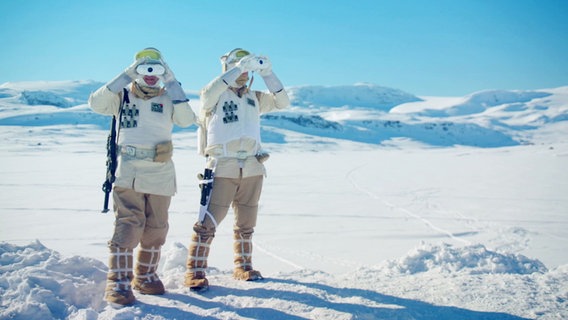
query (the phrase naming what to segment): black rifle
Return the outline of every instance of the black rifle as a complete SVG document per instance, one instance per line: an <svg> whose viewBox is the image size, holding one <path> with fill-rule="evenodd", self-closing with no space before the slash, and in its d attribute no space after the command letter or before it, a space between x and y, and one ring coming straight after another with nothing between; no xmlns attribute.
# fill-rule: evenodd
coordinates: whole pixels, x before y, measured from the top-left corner
<svg viewBox="0 0 568 320"><path fill-rule="evenodd" d="M110 194L112 190L112 186L116 178L115 173L118 165L117 160L117 147L118 149L117 140L117 129L116 127L117 117L113 115L111 122L110 128L110 132L107 139L107 144L106 179L102 185L102 189L105 194L103 208L101 212L106 214L109 210L108 206ZM120 122L122 111L124 102L130 103L129 102L128 94L126 89L124 89L122 102L120 106L119 114L118 118Z"/></svg>
<svg viewBox="0 0 568 320"><path fill-rule="evenodd" d="M115 180L115 174L117 166L117 160L116 125L116 116L113 116L111 121L110 132L107 139L107 144L106 179L103 184L102 187L103 192L105 193L104 202L102 213L105 213L109 211L108 204L109 206L109 197L112 190L112 186Z"/></svg>

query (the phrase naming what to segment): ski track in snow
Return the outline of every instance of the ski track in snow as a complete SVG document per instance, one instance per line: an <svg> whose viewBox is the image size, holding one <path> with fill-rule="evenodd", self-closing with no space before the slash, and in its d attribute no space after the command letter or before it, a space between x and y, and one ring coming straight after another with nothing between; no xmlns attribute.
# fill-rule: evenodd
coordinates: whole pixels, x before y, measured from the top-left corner
<svg viewBox="0 0 568 320"><path fill-rule="evenodd" d="M305 269L305 267L298 264L280 256L273 252L268 250L263 246L259 245L257 241L253 241L253 245L255 249L271 257L295 268L299 270Z"/></svg>
<svg viewBox="0 0 568 320"><path fill-rule="evenodd" d="M399 211L413 218L423 222L425 224L430 228L435 231L446 235L450 238L469 246L471 242L455 235L455 234L449 231L437 226L431 221L420 215L413 212L412 211L394 204L381 197L358 184L352 175L356 172L368 164L364 164L350 170L346 175L346 177L350 182L354 188L367 195L371 198L379 201L385 206L389 208L394 211Z"/></svg>

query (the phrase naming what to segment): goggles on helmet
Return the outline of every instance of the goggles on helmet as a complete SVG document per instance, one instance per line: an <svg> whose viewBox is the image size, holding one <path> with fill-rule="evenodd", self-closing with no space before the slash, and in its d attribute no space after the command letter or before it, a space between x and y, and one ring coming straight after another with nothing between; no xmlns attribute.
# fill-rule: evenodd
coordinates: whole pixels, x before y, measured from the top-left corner
<svg viewBox="0 0 568 320"><path fill-rule="evenodd" d="M136 67L136 72L141 75L148 75L157 76L162 75L165 73L165 69L163 65L155 63L144 63L146 64L141 64Z"/></svg>
<svg viewBox="0 0 568 320"><path fill-rule="evenodd" d="M247 51L239 48L237 48L222 57L222 58L227 65L231 65L236 63L244 57L251 54Z"/></svg>
<svg viewBox="0 0 568 320"><path fill-rule="evenodd" d="M144 58L148 58L151 60L162 60L162 58L161 54L157 49L153 48L147 48L138 52L135 56L135 60L138 60Z"/></svg>

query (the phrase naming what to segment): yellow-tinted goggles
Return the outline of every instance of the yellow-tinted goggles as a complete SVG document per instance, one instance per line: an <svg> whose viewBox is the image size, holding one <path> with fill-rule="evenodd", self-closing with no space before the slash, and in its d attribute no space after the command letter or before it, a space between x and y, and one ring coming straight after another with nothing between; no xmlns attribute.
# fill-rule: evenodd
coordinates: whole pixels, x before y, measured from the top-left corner
<svg viewBox="0 0 568 320"><path fill-rule="evenodd" d="M147 57L153 60L161 60L161 56L160 52L155 49L151 48L147 48L138 52L135 56L135 60L139 60L139 59Z"/></svg>
<svg viewBox="0 0 568 320"><path fill-rule="evenodd" d="M227 58L227 64L230 64L235 63L244 57L251 54L247 51L242 49L240 49L232 52L231 52Z"/></svg>
<svg viewBox="0 0 568 320"><path fill-rule="evenodd" d="M240 50L236 52L235 52L234 56L239 59L240 59L250 54L248 51L244 50Z"/></svg>

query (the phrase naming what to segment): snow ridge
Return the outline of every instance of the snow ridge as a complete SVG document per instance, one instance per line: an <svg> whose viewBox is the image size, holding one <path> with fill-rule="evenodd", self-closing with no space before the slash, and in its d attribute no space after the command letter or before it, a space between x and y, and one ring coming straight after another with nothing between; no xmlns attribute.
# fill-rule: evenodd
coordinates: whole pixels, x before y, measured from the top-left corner
<svg viewBox="0 0 568 320"><path fill-rule="evenodd" d="M421 101L421 99L413 95L397 89L382 87L374 84L366 83L359 83L351 86L311 86L291 87L288 91L293 105L301 106L305 107L318 106L337 107L348 106L356 108L368 108L377 110L388 111L393 107L403 103Z"/></svg>
<svg viewBox="0 0 568 320"><path fill-rule="evenodd" d="M288 88L293 107L285 111L262 116L264 143L286 143L282 130L300 133L308 136L303 142L311 141L310 136L347 140L377 145L388 144L390 140L403 138L434 146L462 145L489 148L535 143L535 136L549 125L557 123L565 124L568 119L568 87L534 91L515 91L491 90L474 93L461 99L421 98L397 89L383 87L372 84L362 83L348 86L305 86ZM76 125L93 124L105 129L109 126L104 116L93 113L86 105L89 94L103 84L92 81L63 81L59 82L37 82L5 83L0 86L0 125L38 126L68 124ZM193 108L197 110L199 103L198 95L189 94Z"/></svg>

